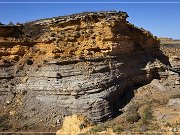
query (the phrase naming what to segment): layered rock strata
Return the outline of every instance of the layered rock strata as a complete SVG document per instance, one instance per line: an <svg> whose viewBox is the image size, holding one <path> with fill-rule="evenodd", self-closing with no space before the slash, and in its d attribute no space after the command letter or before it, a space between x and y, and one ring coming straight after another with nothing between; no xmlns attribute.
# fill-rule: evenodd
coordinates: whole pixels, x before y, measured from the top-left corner
<svg viewBox="0 0 180 135"><path fill-rule="evenodd" d="M88 117L90 120L98 122L106 120L112 117L119 99L125 90L132 85L140 85L149 82L154 78L158 78L158 71L164 70L161 60L162 56L159 50L159 40L149 32L138 28L131 24L125 19L129 16L124 12L91 12L40 20L24 24L19 29L18 36L14 37L9 35L3 34L3 31L0 31L0 89L1 108L6 104L15 104L18 112L30 122L38 121L45 121L46 124L54 123L62 119L64 116L72 114L82 114Z"/></svg>

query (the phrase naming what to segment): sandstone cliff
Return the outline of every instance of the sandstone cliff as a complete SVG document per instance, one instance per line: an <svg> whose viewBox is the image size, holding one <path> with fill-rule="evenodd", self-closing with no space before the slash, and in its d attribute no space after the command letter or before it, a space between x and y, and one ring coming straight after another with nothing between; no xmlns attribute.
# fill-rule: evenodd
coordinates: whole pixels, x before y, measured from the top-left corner
<svg viewBox="0 0 180 135"><path fill-rule="evenodd" d="M16 114L21 114L22 118L18 118L18 121L38 124L44 122L43 124L46 125L57 123L62 120L64 116L74 114L82 114L87 117L92 121L100 122L111 118L116 112L118 101L125 90L132 85L141 85L149 82L154 78L159 78L158 72L164 70L164 66L161 60L163 56L159 49L159 40L149 32L138 28L131 24L125 19L129 16L124 12L116 12L91 12L40 20L27 23L20 26L8 26L6 29L5 26L0 26L0 96L1 108L8 107L3 111L9 111L8 106L12 107L16 112Z"/></svg>

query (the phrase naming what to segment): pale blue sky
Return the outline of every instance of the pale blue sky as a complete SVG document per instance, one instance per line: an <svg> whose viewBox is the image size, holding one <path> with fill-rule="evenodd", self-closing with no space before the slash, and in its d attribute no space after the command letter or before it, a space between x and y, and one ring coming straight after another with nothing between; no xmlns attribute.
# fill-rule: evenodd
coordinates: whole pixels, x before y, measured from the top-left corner
<svg viewBox="0 0 180 135"><path fill-rule="evenodd" d="M73 3L71 4L65 3L67 4L53 3L49 4L45 3L38 3L40 4L34 3L29 4L21 3L22 4L15 3L7 4L1 2L23 2L23 0L1 0L0 3L0 22L4 23L8 23L11 21L15 23L20 21L21 23L38 19L58 16L65 15L87 11L99 11L112 10L123 11L127 12L129 16L128 21L139 27L145 28L150 31L155 35L159 37L169 37L177 39L180 39L180 5L180 0L173 0L173 2L179 2L179 3L147 3L130 3L118 4L116 3L112 4L103 3L99 4L95 3L87 4L77 4ZM120 2L124 1L129 2L129 1L134 2L136 1L141 2L148 2L144 0L78 0L67 0L70 2L98 2L96 1L103 2ZM45 2L49 1L50 2L55 1L63 2L60 0L29 0L25 1L25 2L29 1L34 2L40 2L44 1ZM168 2L168 0L149 0L149 2L163 2Z"/></svg>

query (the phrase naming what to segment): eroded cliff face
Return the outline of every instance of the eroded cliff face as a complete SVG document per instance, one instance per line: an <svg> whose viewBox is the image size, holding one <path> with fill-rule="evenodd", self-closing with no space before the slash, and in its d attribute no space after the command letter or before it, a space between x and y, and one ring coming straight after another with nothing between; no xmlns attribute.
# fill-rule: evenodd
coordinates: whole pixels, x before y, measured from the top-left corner
<svg viewBox="0 0 180 135"><path fill-rule="evenodd" d="M0 25L0 90L0 94L1 108L8 106L3 111L10 111L15 110L16 114L21 114L22 117L17 119L22 122L41 124L48 125L60 122L64 116L72 114L82 114L91 120L99 122L111 118L116 111L116 106L121 96L126 89L132 85L140 85L149 82L154 78L158 78L158 71L164 70L163 65L161 62L162 55L159 49L159 41L149 32L138 28L126 21L128 15L124 12L88 12L69 16L59 17L35 21L22 25L15 33L16 36L8 36L2 31ZM7 108L11 105L11 109Z"/></svg>

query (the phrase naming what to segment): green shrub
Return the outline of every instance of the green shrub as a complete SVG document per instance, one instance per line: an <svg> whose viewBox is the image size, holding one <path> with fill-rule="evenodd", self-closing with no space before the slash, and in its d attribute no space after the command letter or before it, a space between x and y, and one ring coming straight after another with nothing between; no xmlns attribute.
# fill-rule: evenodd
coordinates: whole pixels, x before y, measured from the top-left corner
<svg viewBox="0 0 180 135"><path fill-rule="evenodd" d="M128 110L128 112L126 118L127 122L133 123L139 121L140 117L139 113L138 112L138 108L140 108L136 105L132 106L130 106Z"/></svg>
<svg viewBox="0 0 180 135"><path fill-rule="evenodd" d="M151 106L149 104L143 111L142 117L143 123L146 123L153 118L152 112L153 114Z"/></svg>
<svg viewBox="0 0 180 135"><path fill-rule="evenodd" d="M138 122L140 118L140 115L136 112L132 112L128 114L126 118L127 121L131 123Z"/></svg>
<svg viewBox="0 0 180 135"><path fill-rule="evenodd" d="M99 124L94 127L90 129L90 132L93 133L100 132L106 130L107 127L103 124Z"/></svg>
<svg viewBox="0 0 180 135"><path fill-rule="evenodd" d="M114 125L113 127L112 125L113 132L117 133L118 134L122 132L123 131L123 127L122 129L121 125Z"/></svg>

